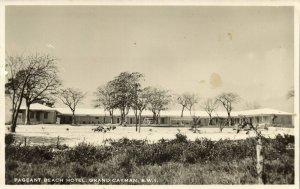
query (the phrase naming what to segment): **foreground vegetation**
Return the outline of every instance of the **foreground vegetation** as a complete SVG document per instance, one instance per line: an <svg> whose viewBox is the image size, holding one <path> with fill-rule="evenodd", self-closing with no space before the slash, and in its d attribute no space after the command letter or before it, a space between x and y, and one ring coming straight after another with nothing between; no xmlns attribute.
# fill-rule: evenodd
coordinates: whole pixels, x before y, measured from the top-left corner
<svg viewBox="0 0 300 189"><path fill-rule="evenodd" d="M93 146L89 144L82 143L73 148L65 146L31 146L17 145L13 144L14 139L12 135L6 135L6 152L5 156L6 164L6 184L26 184L26 182L16 182L15 178L61 178L61 182L48 182L48 184L74 184L74 182L70 182L69 178L81 178L84 182L76 182L76 184L257 184L256 171L256 152L255 150L256 140L252 138L236 141L225 140L213 141L206 139L199 139L195 141L191 141L187 140L186 136L178 133L176 139L170 140L161 139L158 143L150 144L144 140L131 140L124 138L117 141L108 141L110 145L102 146ZM294 136L288 135L279 135L274 139L264 138L263 142L265 159L264 164L264 182L267 184L294 184ZM129 182L125 179L135 179L139 182ZM144 183L142 179L149 179L151 182ZM112 182L112 179L121 179L116 182ZM38 183L27 183L30 184L43 184L43 182ZM95 180L91 181L92 177L99 180Z"/></svg>

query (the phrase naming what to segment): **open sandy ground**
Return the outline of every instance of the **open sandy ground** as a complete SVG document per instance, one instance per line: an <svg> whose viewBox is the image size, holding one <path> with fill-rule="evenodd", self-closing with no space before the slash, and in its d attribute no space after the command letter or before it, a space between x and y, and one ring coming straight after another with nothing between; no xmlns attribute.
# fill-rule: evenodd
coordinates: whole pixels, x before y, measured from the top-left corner
<svg viewBox="0 0 300 189"><path fill-rule="evenodd" d="M218 128L199 128L200 133L194 133L190 130L190 127L142 127L140 133L136 132L134 127L127 127L117 126L115 130L112 130L106 133L95 132L91 129L98 127L89 125L83 126L57 125L18 125L16 132L18 141L23 141L26 137L29 141L30 145L37 144L56 144L59 135L60 144L65 144L69 146L74 146L82 142L90 143L96 145L101 145L105 139L110 139L117 140L126 137L130 139L145 139L152 143L164 138L165 139L175 139L175 134L179 132L186 135L189 140L194 140L197 138L207 138L212 140L227 139L234 140L245 139L249 137L254 137L255 135L254 131L250 131L247 135L245 130L238 133L231 128L224 128L222 134ZM274 138L278 134L287 134L294 135L294 128L285 128L269 127L268 131L263 129L262 134L266 137Z"/></svg>

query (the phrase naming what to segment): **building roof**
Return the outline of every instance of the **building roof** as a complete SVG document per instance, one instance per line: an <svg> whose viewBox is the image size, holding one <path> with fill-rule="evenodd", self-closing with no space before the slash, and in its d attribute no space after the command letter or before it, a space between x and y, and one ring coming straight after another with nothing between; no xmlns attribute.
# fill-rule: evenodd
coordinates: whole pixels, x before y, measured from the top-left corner
<svg viewBox="0 0 300 189"><path fill-rule="evenodd" d="M37 103L32 104L30 106L30 110L42 110L46 111L44 110L51 111L56 111L55 109L44 105ZM22 104L20 108L21 110L25 110L26 109L26 105L24 104Z"/></svg>
<svg viewBox="0 0 300 189"><path fill-rule="evenodd" d="M240 111L236 111L235 114L240 115L246 115L250 116L251 114L251 116L260 115L274 115L272 114L279 115L295 115L292 113L290 113L278 110L266 108L263 108L261 109L246 110Z"/></svg>
<svg viewBox="0 0 300 189"><path fill-rule="evenodd" d="M295 115L292 113L290 113L278 110L266 108L261 108L263 109L244 110L240 111L233 111L231 112L231 116L235 117L240 116L248 116L269 115ZM75 115L87 116L102 116L106 115L109 116L109 113L105 111L102 109L97 108L91 109L81 108L77 108L75 112ZM67 108L52 108L41 104L35 103L30 106L31 111L32 110L33 110L56 111L64 115L72 115L71 109ZM163 117L180 117L181 115L181 111L179 110L167 110L165 111L161 111L160 116ZM192 116L203 117L208 117L208 116L207 112L203 111L192 111L191 113L187 110L185 110L183 114L184 117ZM217 117L215 116L223 117L227 117L227 112L223 111L212 112L212 117ZM147 116L152 117L153 113L152 112L148 110L144 110L142 114L143 116ZM129 116L133 116L135 115L133 110L130 110L128 114ZM119 110L115 110L113 115L120 115L120 111ZM22 105L20 109L26 109L26 106Z"/></svg>
<svg viewBox="0 0 300 189"><path fill-rule="evenodd" d="M97 109L99 108L91 109L86 109L80 108L76 108L75 113L75 115L80 115L84 116L85 115L90 116L94 116L109 115L109 113L104 111L103 109ZM62 114L67 115L72 115L72 111L68 108L55 108L56 110L57 111Z"/></svg>

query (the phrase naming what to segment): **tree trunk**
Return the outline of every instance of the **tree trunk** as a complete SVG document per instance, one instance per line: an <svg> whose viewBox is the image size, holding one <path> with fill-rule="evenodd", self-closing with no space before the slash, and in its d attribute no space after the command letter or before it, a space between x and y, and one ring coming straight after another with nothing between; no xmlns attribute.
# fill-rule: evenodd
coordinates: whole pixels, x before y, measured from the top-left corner
<svg viewBox="0 0 300 189"><path fill-rule="evenodd" d="M183 117L184 108L183 106L181 113L181 125L183 125L183 119L182 121Z"/></svg>
<svg viewBox="0 0 300 189"><path fill-rule="evenodd" d="M156 112L155 111L151 111L153 112L153 124L156 124Z"/></svg>
<svg viewBox="0 0 300 189"><path fill-rule="evenodd" d="M157 116L157 120L159 126L160 124L160 111Z"/></svg>
<svg viewBox="0 0 300 189"><path fill-rule="evenodd" d="M264 158L262 153L263 149L263 147L261 137L258 137L257 140L256 150L257 158L257 167L256 165L257 170L257 174L258 184L264 184L263 182L263 178L264 162Z"/></svg>
<svg viewBox="0 0 300 189"><path fill-rule="evenodd" d="M18 115L18 111L15 111L13 114L11 126L11 132L16 132L17 123Z"/></svg>
<svg viewBox="0 0 300 189"><path fill-rule="evenodd" d="M121 113L120 121L119 124L122 125L124 124L124 120L125 112L124 114L125 110L124 109L120 109Z"/></svg>
<svg viewBox="0 0 300 189"><path fill-rule="evenodd" d="M11 132L15 133L16 131L16 127L17 125L15 119L13 119L11 125Z"/></svg>
<svg viewBox="0 0 300 189"><path fill-rule="evenodd" d="M12 109L11 119L11 123L13 123L14 118L15 114L15 110Z"/></svg>
<svg viewBox="0 0 300 189"><path fill-rule="evenodd" d="M135 111L135 120L136 132L138 131L138 121L137 108Z"/></svg>
<svg viewBox="0 0 300 189"><path fill-rule="evenodd" d="M218 125L221 133L223 129L223 123L219 117L217 121L218 123L217 122Z"/></svg>
<svg viewBox="0 0 300 189"><path fill-rule="evenodd" d="M212 125L212 121L211 114L209 114L209 120L208 125Z"/></svg>
<svg viewBox="0 0 300 189"><path fill-rule="evenodd" d="M228 114L228 125L231 126L231 116L229 111Z"/></svg>
<svg viewBox="0 0 300 189"><path fill-rule="evenodd" d="M73 110L72 115L72 125L75 125L75 112Z"/></svg>
<svg viewBox="0 0 300 189"><path fill-rule="evenodd" d="M139 132L140 134L141 126L141 117L142 111L140 111L139 114Z"/></svg>
<svg viewBox="0 0 300 189"><path fill-rule="evenodd" d="M113 111L110 111L111 120L111 124L113 124Z"/></svg>
<svg viewBox="0 0 300 189"><path fill-rule="evenodd" d="M127 122L127 115L124 111L124 120L123 125L126 126Z"/></svg>
<svg viewBox="0 0 300 189"><path fill-rule="evenodd" d="M22 101L21 99L19 103L15 108L17 109L13 110L12 120L11 127L11 132L15 133L16 131L17 123L18 115Z"/></svg>
<svg viewBox="0 0 300 189"><path fill-rule="evenodd" d="M222 132L223 128L223 126L220 126L220 132Z"/></svg>
<svg viewBox="0 0 300 189"><path fill-rule="evenodd" d="M30 104L26 103L25 119L25 125L30 125Z"/></svg>
<svg viewBox="0 0 300 189"><path fill-rule="evenodd" d="M104 122L105 125L106 121L106 111L104 117L103 123Z"/></svg>
<svg viewBox="0 0 300 189"><path fill-rule="evenodd" d="M125 108L121 110L121 118L120 125L125 126L126 126L126 117L127 117L125 112Z"/></svg>

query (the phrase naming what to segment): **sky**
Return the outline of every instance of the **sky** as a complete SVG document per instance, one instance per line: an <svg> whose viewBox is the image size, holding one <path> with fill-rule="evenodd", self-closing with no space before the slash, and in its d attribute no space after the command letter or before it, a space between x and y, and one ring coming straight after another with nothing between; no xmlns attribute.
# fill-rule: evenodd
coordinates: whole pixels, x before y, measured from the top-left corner
<svg viewBox="0 0 300 189"><path fill-rule="evenodd" d="M237 110L243 109L246 103L256 103L260 106L293 112L293 99L287 100L286 96L288 91L294 88L294 48L293 7L221 7L193 6L132 6L6 6L5 38L6 54L16 54L47 53L58 58L59 75L65 87L77 88L88 94L80 106L88 108L93 107L94 92L98 86L102 85L111 80L121 72L140 72L144 74L143 86L154 86L169 89L174 94L180 94L186 92L197 93L201 98L213 97L223 92L234 92L240 95L241 101L233 107ZM172 105L172 109L177 109L178 105Z"/></svg>

